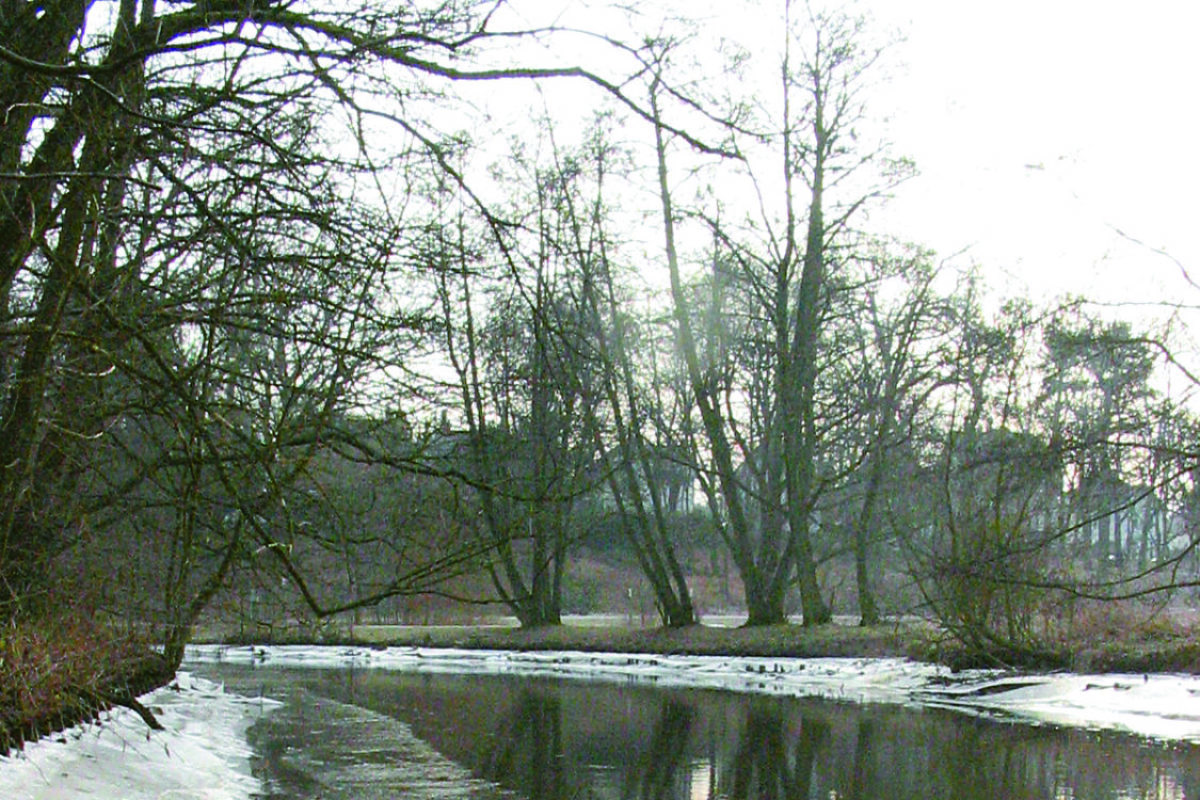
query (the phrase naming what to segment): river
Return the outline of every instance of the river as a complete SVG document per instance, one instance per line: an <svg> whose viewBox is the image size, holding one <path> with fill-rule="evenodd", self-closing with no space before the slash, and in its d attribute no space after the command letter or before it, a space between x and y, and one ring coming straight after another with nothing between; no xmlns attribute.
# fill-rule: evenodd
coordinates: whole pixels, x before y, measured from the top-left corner
<svg viewBox="0 0 1200 800"><path fill-rule="evenodd" d="M269 800L331 800L335 798L517 798L561 800L659 798L675 800L799 798L990 799L1189 800L1200 797L1200 744L1149 740L1125 733L1022 723L933 708L756 695L711 689L659 688L627 682L580 681L530 676L401 672L350 667L312 668L203 664L195 672L225 682L230 690L279 698L285 702L250 729L255 772L264 782Z"/></svg>

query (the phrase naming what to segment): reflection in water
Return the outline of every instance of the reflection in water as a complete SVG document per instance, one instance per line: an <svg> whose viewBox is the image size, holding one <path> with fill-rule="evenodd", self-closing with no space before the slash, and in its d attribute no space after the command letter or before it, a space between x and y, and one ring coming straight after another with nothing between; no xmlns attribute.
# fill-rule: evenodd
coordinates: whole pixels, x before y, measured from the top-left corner
<svg viewBox="0 0 1200 800"><path fill-rule="evenodd" d="M908 799L929 798L1040 800L1195 800L1200 799L1200 745L1159 745L1123 735L1003 723L938 711L753 696L703 690L659 690L642 686L590 684L498 676L413 675L380 671L289 671L267 668L254 677L304 684L309 690L369 708L407 723L415 734L478 775L531 799L661 800Z"/></svg>
<svg viewBox="0 0 1200 800"><path fill-rule="evenodd" d="M562 708L558 697L541 692L521 691L514 709L502 723L504 730L481 755L483 760L479 767L483 776L502 784L513 783L523 788L532 800L548 800L572 795L574 787L568 787L563 767Z"/></svg>
<svg viewBox="0 0 1200 800"><path fill-rule="evenodd" d="M692 711L690 707L669 696L661 701L659 719L655 727L650 747L640 755L638 769L638 797L647 800L662 800L675 797L681 781L685 784L690 777L687 748L692 722Z"/></svg>
<svg viewBox="0 0 1200 800"><path fill-rule="evenodd" d="M773 800L777 798L808 798L817 748L828 736L828 725L816 718L799 719L799 731L792 730L780 704L757 700L750 703L741 734L727 794L735 800L754 798ZM725 794L722 782L718 780L718 791Z"/></svg>

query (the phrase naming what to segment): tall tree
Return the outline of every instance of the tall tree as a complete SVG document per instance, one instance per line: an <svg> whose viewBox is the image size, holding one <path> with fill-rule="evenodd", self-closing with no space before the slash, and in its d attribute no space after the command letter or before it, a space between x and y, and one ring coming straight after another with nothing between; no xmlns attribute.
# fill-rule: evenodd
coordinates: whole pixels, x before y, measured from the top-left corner
<svg viewBox="0 0 1200 800"><path fill-rule="evenodd" d="M478 252L467 246L469 218L461 212L453 224L457 240L441 240L437 246L458 262L453 272L438 277L447 355L457 377L457 412L464 420L468 442L467 464L482 506L483 535L495 545L494 584L503 599L526 626L560 622L562 577L570 539L568 520L576 499L590 487L594 444L587 420L592 368L592 350L584 341L589 323L578 304L579 281L591 280L581 273L574 241L577 220L572 208L578 169L547 166L520 147L501 168L511 186L523 189L511 198L507 226L493 226L477 237ZM468 261L477 252L477 267Z"/></svg>
<svg viewBox="0 0 1200 800"><path fill-rule="evenodd" d="M1050 424L1056 437L1071 449L1078 477L1074 515L1095 523L1083 525L1086 532L1096 527L1095 562L1102 569L1124 562L1120 526L1120 509L1129 503L1125 448L1117 439L1128 436L1138 437L1147 424L1147 403L1153 395L1148 383L1154 364L1149 339L1134 336L1128 322L1104 323L1092 319L1070 320L1060 316L1053 319L1045 334L1047 365L1044 403L1051 413Z"/></svg>
<svg viewBox="0 0 1200 800"><path fill-rule="evenodd" d="M664 625L679 628L697 622L690 591L671 531L671 516L677 511L679 483L689 483L693 474L687 463L671 462L671 443L678 432L665 423L668 415L660 407L663 395L656 393L633 353L638 346L638 321L629 310L627 289L617 281L616 244L609 230L609 213L604 192L616 155L604 127L597 123L580 157L568 159L571 164L585 164L594 182L594 195L591 199L565 192L564 201L571 223L565 250L575 262L579 280L575 300L585 333L583 341L596 365L591 381L594 397L584 404L599 461L619 517L619 523L651 588Z"/></svg>
<svg viewBox="0 0 1200 800"><path fill-rule="evenodd" d="M845 472L842 495L853 499L846 508L851 533L860 620L865 626L880 622L880 609L871 577L879 568L872 556L888 527L884 519L889 499L903 487L895 477L910 470L914 445L931 398L944 384L936 349L947 333L945 303L932 286L939 272L930 265L928 252L892 250L880 245L859 262L865 269L861 279L865 291L844 292L849 306L840 315L841 338L846 339L830 372L840 412L833 415L845 423L833 427L844 431Z"/></svg>
<svg viewBox="0 0 1200 800"><path fill-rule="evenodd" d="M856 212L899 175L879 150L855 146L856 128L865 114L862 93L867 74L880 52L868 46L862 21L840 13L822 14L807 8L794 19L787 3L775 117L759 124L755 136L748 135L753 121L726 121L760 204L760 212L734 224L716 214L707 221L716 239L710 320L725 313L717 300L725 285L744 298L748 325L741 328L742 352L753 359L740 370L724 370L707 363L688 306L676 240L676 211L667 172L667 137L660 125L656 138L667 253L680 346L704 431L704 447L713 460L712 500L720 507L726 538L745 585L751 624L775 623L785 619L785 594L795 579L806 624L826 623L831 615L819 583L813 537L815 505L824 485L818 470L822 452L819 392L823 342L830 305L830 277L846 256L836 254ZM650 110L662 119L654 83ZM738 419L748 406L750 420Z"/></svg>
<svg viewBox="0 0 1200 800"><path fill-rule="evenodd" d="M176 532L187 538L198 496L208 518L206 534L187 540L217 556L215 580L258 551L295 585L314 614L327 614L370 597L327 603L312 589L285 538L285 497L320 448L342 435L335 423L376 399L371 386L402 372L414 338L429 322L419 293L390 295L419 267L425 207L415 190L438 174L461 183L434 124L446 110L450 81L572 76L590 82L633 108L616 84L574 67L479 67L492 41L506 54L515 31L494 31L496 3L329 3L120 0L114 3L0 3L0 103L6 114L0 137L0 586L3 601L24 601L45 588L54 555L82 539L97 519L111 519L114 531L155 530L155 525L102 511L148 487L180 515ZM124 494L106 481L104 458L117 451L128 462L115 470L137 485ZM209 596L207 579L190 587L195 609ZM388 456L360 437L361 453ZM401 590L402 580L374 595ZM193 551L179 563L198 564Z"/></svg>

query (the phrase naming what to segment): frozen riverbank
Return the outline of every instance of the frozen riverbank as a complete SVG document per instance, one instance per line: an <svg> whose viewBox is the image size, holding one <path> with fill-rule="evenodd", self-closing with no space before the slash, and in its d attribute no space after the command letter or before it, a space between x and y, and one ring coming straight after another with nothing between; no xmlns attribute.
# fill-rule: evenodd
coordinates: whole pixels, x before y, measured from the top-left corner
<svg viewBox="0 0 1200 800"><path fill-rule="evenodd" d="M196 646L189 649L186 664L198 668L207 663L248 664L264 667L358 668L415 672L476 673L540 676L681 688L692 687L782 696L817 697L840 701L951 708L969 714L1009 718L1031 723L1123 731L1163 741L1200 742L1200 677L1166 675L1066 675L1007 676L986 672L951 674L946 668L899 658L866 659L840 658L805 659L634 655L611 653L484 651L412 648ZM136 715L123 709L108 714L101 723L83 726L28 746L23 754L0 760L0 797L22 800L83 797L111 800L118 798L248 798L263 788L251 773L252 754L245 735L252 722L275 707L274 701L235 695L212 683L181 672L177 690L167 687L143 698L168 730L151 733Z"/></svg>
<svg viewBox="0 0 1200 800"><path fill-rule="evenodd" d="M489 651L401 647L385 648L297 646L233 647L206 645L189 648L188 660L195 663L232 663L321 668L344 666L426 672L474 672L557 677L584 680L625 681L668 687L691 687L858 702L876 702L949 708L967 713L1009 718L1026 722L1123 731L1160 740L1200 742L1200 677L1185 675L1050 674L1013 677L990 671L951 673L946 667L899 658L821 658L809 659L650 655L607 653Z"/></svg>
<svg viewBox="0 0 1200 800"><path fill-rule="evenodd" d="M0 760L0 796L9 800L61 800L86 797L101 800L221 800L250 797L260 786L249 770L251 754L244 735L253 721L276 705L272 700L243 697L225 692L221 686L182 672L173 684L144 696L142 702L151 708L166 730L152 732L135 712L122 708L104 714L100 721L76 727L26 746L23 752Z"/></svg>

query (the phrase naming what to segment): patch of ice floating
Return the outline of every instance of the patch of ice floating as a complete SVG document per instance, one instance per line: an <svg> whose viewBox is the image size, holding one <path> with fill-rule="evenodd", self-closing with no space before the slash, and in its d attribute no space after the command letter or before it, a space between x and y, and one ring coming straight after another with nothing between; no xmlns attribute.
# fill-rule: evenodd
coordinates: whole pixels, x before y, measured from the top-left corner
<svg viewBox="0 0 1200 800"><path fill-rule="evenodd" d="M1200 742L1200 678L1188 675L1113 675L1058 674L1013 676L994 671L975 671L952 674L947 668L900 658L758 658L607 653L489 651L403 647L388 648L297 646L244 647L192 646L187 657L191 663L221 662L284 666L335 667L344 666L426 672L529 675L600 681L627 681L667 687L688 687L849 701L938 707L1034 723L1118 730L1161 740Z"/></svg>

